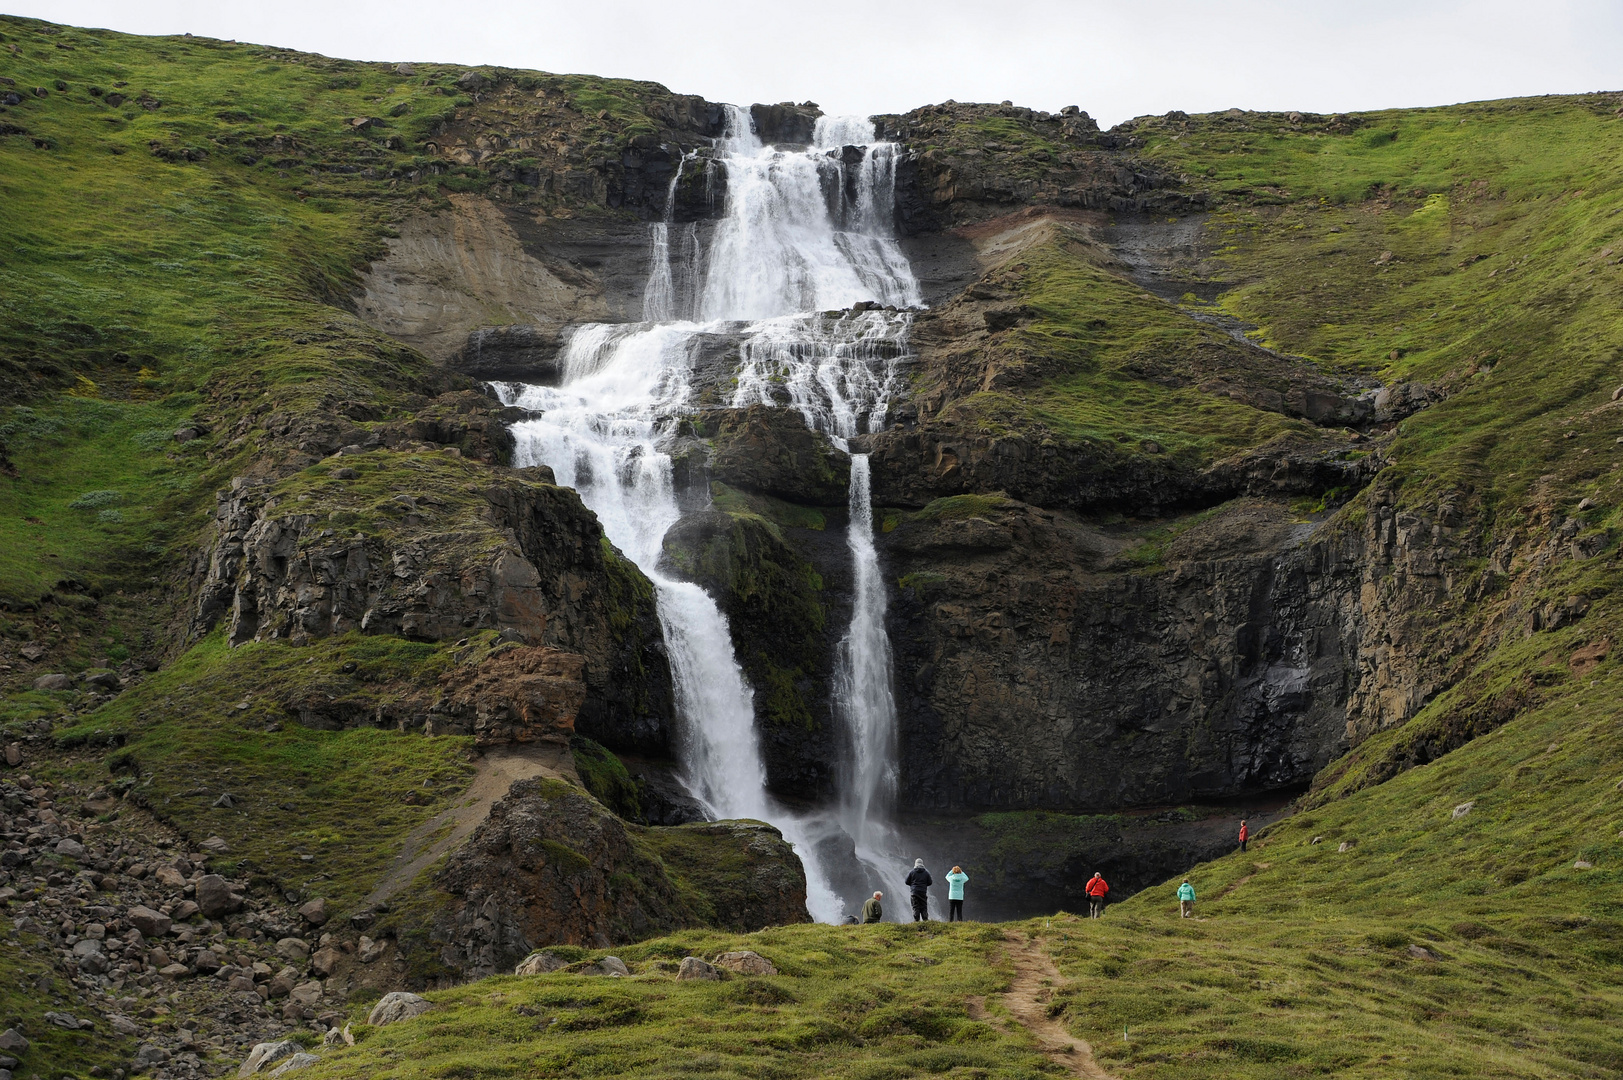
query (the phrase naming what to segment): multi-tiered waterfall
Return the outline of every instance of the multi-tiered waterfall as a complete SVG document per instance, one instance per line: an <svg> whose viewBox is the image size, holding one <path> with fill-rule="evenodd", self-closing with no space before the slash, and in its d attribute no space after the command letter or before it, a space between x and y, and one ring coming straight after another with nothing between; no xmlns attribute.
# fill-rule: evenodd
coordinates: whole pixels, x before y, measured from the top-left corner
<svg viewBox="0 0 1623 1080"><path fill-rule="evenodd" d="M701 341L726 332L740 342L734 405L786 403L839 445L882 424L920 289L891 231L896 146L875 143L872 125L862 119L822 118L807 150L776 150L755 138L748 113L729 107L726 131L708 163L688 154L671 182L665 221L653 226L643 323L580 325L564 345L559 386L499 386L503 399L534 415L514 426L519 464L546 464L596 512L608 536L654 583L676 691L678 750L690 788L716 817L754 817L779 825L807 866L809 911L821 921L835 921L896 875L888 865L899 857L886 824L895 789L896 725L883 583L874 550L867 456L852 456L849 537L855 584L851 625L839 648L833 707L848 739L837 807L810 814L786 812L767 793L750 689L736 660L725 617L705 590L660 572L662 537L682 514L668 450L681 417L692 405L694 367ZM722 168L726 174L725 208L704 251L694 227L678 228L669 221L683 168ZM858 312L849 310L865 301L883 306Z"/></svg>

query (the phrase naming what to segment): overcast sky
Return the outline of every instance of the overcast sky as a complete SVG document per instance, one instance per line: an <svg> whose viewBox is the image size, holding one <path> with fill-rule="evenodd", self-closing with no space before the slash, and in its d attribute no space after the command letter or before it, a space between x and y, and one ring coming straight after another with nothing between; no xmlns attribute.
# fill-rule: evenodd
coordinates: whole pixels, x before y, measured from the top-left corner
<svg viewBox="0 0 1623 1080"><path fill-rule="evenodd" d="M1050 110L1076 103L1107 125L1145 113L1240 108L1332 112L1623 87L1623 0L1296 0L1158 0L1153 4L1083 0L865 0L816 4L795 0L494 0L465 4L411 0L282 0L247 4L225 0L0 0L5 12L149 35L182 32L283 46L354 59L485 64L656 80L675 90L733 103L814 100L830 113L886 113L946 99L1013 102Z"/></svg>

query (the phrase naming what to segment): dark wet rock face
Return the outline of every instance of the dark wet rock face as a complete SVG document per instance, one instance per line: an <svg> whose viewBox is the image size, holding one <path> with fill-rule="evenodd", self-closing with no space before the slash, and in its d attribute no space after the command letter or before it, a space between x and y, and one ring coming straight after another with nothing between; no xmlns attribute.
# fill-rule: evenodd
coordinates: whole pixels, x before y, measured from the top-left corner
<svg viewBox="0 0 1623 1080"><path fill-rule="evenodd" d="M905 523L883 540L903 594L890 615L901 707L903 804L920 809L1053 807L1079 810L1182 801L1303 784L1345 745L1345 701L1356 676L1357 644L1347 609L1357 589L1357 571L1332 544L1311 541L1279 505L1243 502L1183 534L1167 548L1159 573L1133 572L1134 563L1151 553L1067 516L1005 501L965 519Z"/></svg>

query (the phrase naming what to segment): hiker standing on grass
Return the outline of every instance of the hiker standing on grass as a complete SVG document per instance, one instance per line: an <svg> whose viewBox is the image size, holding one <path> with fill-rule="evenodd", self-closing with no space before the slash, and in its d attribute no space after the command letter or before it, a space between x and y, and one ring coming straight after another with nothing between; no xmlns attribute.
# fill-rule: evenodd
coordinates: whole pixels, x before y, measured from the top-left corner
<svg viewBox="0 0 1623 1080"><path fill-rule="evenodd" d="M933 878L924 866L922 859L916 859L914 867L903 882L910 887L914 921L928 921L927 907L928 899L927 889L933 884Z"/></svg>
<svg viewBox="0 0 1623 1080"><path fill-rule="evenodd" d="M1239 846L1241 851L1245 852L1247 848L1247 844L1250 834L1247 821L1242 819L1239 830L1238 837Z"/></svg>
<svg viewBox="0 0 1623 1080"><path fill-rule="evenodd" d="M1093 876L1086 884L1085 891L1089 898L1090 909L1089 918L1101 918L1106 899L1110 887L1098 871Z"/></svg>
<svg viewBox="0 0 1623 1080"><path fill-rule="evenodd" d="M969 879L963 872L960 866L954 865L946 878L949 888L949 910L948 921L963 921L963 910L964 886Z"/></svg>
<svg viewBox="0 0 1623 1080"><path fill-rule="evenodd" d="M883 893L877 891L863 904L861 921L863 924L878 923L882 921L883 911L881 902Z"/></svg>
<svg viewBox="0 0 1623 1080"><path fill-rule="evenodd" d="M1191 917L1196 895L1195 890L1186 878L1178 888L1177 895L1180 906L1180 914L1183 919Z"/></svg>

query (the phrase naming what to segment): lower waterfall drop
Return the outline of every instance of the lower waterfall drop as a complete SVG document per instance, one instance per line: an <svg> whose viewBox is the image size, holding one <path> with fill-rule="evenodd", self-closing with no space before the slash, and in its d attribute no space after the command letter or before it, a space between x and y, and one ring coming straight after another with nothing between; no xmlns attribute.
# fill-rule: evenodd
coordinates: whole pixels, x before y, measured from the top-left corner
<svg viewBox="0 0 1623 1080"><path fill-rule="evenodd" d="M886 597L874 542L871 503L870 459L865 453L851 455L848 542L853 561L853 614L848 632L840 645L836 691L838 707L844 714L852 744L842 796L841 819L846 832L854 839L859 857L866 865L897 856L894 834L888 825L894 804L897 782L897 713L892 687L892 654L885 625Z"/></svg>
<svg viewBox="0 0 1623 1080"><path fill-rule="evenodd" d="M753 695L736 660L727 621L713 598L696 584L671 578L658 568L664 533L681 515L670 456L658 449L676 423L674 416L687 401L692 324L610 326L595 323L578 328L569 339L560 365L566 383L560 387L497 385L502 400L535 415L513 425L516 465L549 465L560 485L574 487L602 524L606 535L653 583L676 695L678 749L689 788L715 818L754 818L775 823L801 856L808 882L808 910L821 921L838 921L843 905L828 884L814 844L799 820L776 806L767 793L754 716Z"/></svg>

